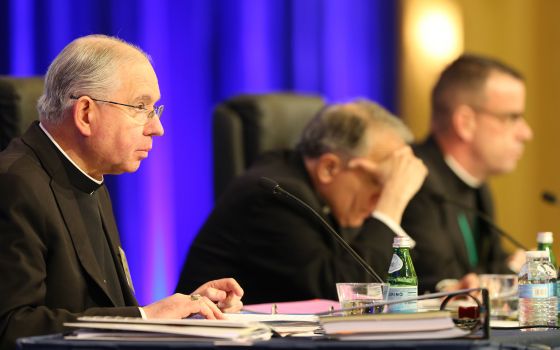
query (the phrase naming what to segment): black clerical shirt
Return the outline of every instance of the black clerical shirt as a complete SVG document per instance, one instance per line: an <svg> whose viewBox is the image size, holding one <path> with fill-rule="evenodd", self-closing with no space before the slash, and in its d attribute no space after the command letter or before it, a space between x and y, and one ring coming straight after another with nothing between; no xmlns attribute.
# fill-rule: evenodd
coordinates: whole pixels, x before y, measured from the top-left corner
<svg viewBox="0 0 560 350"><path fill-rule="evenodd" d="M83 221L86 223L87 235L95 253L95 257L98 263L103 276L103 280L112 296L114 296L117 306L125 306L122 287L118 277L116 267L119 262L118 258L114 257L109 246L109 240L104 222L100 211L99 190L105 183L98 183L88 176L81 170L57 147L58 154L64 166L65 170L72 185L78 204L80 213L83 217Z"/></svg>

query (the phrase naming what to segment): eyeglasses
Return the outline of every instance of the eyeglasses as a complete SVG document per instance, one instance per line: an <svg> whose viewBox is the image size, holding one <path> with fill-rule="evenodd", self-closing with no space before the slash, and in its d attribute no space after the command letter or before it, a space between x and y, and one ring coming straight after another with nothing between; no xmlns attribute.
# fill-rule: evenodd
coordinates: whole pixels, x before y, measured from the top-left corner
<svg viewBox="0 0 560 350"><path fill-rule="evenodd" d="M493 112L488 110L484 108L473 106L471 106L476 113L485 114L492 116L496 118L504 123L509 124L515 124L523 119L524 116L523 113L509 112L501 112L503 113Z"/></svg>
<svg viewBox="0 0 560 350"><path fill-rule="evenodd" d="M164 105L154 106L152 110L148 110L144 105L140 105L136 106L107 100L98 99L85 95L94 101L99 102L128 107L136 110L142 114L143 118L133 118L139 121L143 124L147 124L156 114L160 119L164 109ZM77 96L71 95L70 98L76 100L83 96Z"/></svg>

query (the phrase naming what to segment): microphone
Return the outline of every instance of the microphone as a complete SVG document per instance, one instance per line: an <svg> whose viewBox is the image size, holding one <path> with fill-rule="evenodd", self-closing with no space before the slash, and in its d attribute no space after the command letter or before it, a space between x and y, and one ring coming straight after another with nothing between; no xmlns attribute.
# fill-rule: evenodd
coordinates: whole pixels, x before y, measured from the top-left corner
<svg viewBox="0 0 560 350"><path fill-rule="evenodd" d="M558 204L557 198L555 194L549 191L546 191L546 190L542 192L542 199L549 204L557 206Z"/></svg>
<svg viewBox="0 0 560 350"><path fill-rule="evenodd" d="M519 248L526 251L528 250L523 244L518 241L512 236L495 224L493 219L485 213L475 208L466 205L460 202L441 194L437 193L432 193L431 196L439 200L453 205L467 211L472 213L489 225L490 228L501 236L505 238Z"/></svg>
<svg viewBox="0 0 560 350"><path fill-rule="evenodd" d="M282 188L275 180L266 177L262 177L259 179L259 183L264 189L271 190L274 195L282 195L290 199L306 210L313 214L327 230L350 255L364 268L367 273L379 282L384 283L384 281L364 259L348 244L332 226L318 213L310 206L301 199Z"/></svg>

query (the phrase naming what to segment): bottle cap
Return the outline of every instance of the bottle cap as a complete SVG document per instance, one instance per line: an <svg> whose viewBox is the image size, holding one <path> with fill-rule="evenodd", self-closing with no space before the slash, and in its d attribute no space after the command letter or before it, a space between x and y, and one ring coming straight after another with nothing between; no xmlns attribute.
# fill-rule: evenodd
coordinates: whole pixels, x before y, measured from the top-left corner
<svg viewBox="0 0 560 350"><path fill-rule="evenodd" d="M395 236L393 242L393 248L399 248L403 247L405 248L409 248L412 246L412 242L410 238L409 237Z"/></svg>
<svg viewBox="0 0 560 350"><path fill-rule="evenodd" d="M538 232L537 237L537 241L538 243L549 244L553 243L553 233L551 232Z"/></svg>
<svg viewBox="0 0 560 350"><path fill-rule="evenodd" d="M526 257L527 259L532 258L549 258L549 253L546 251L540 251L536 250L538 251L526 251Z"/></svg>

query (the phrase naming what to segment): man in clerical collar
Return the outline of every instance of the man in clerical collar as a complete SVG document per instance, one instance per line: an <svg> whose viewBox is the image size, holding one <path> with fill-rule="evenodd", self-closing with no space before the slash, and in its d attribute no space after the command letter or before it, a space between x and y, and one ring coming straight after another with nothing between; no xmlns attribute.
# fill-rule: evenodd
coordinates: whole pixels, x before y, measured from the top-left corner
<svg viewBox="0 0 560 350"><path fill-rule="evenodd" d="M417 243L413 255L421 290L448 289L476 287L478 283L477 273L511 273L520 267L520 252L509 256L502 248L499 234L487 223L480 219L481 215L493 216L493 202L486 182L492 176L513 171L523 152L525 143L532 138L532 130L524 119L526 90L523 76L513 68L494 59L473 55L463 55L450 64L442 73L432 92L432 110L431 133L425 142L414 147L414 151L425 163L429 170L429 175L422 188L412 200L404 213L402 225Z"/></svg>
<svg viewBox="0 0 560 350"><path fill-rule="evenodd" d="M263 189L260 181L261 177L271 178L308 205L345 238L348 244L383 278L387 276L392 254L392 243L395 235L407 235L400 226L402 214L408 202L420 187L426 175L426 167L413 153L407 142L413 139L410 131L400 120L380 105L368 100L357 100L345 103L334 103L324 108L304 127L297 149L275 151L265 154L231 184L221 197L192 244L176 290L183 293L199 283L206 276L230 275L242 284L245 291L244 300L249 303L303 300L316 298L337 299L336 282L363 282L375 280L361 264L357 263L312 213L303 209L295 203Z"/></svg>
<svg viewBox="0 0 560 350"><path fill-rule="evenodd" d="M207 318L224 318L222 311L240 310L243 291L234 279L226 278L205 283L189 295L177 294L141 308L136 301L124 252L121 246L108 192L103 180L105 175L136 171L151 150L153 138L164 134L160 119L164 108L155 104L161 98L157 77L146 54L136 47L116 38L98 35L92 35L74 40L54 60L45 76L45 91L38 103L40 122L34 122L21 138L15 138L0 156L0 330L0 348L13 348L17 337L63 332L63 323L85 315L126 316L148 318L183 318L195 313Z"/></svg>

